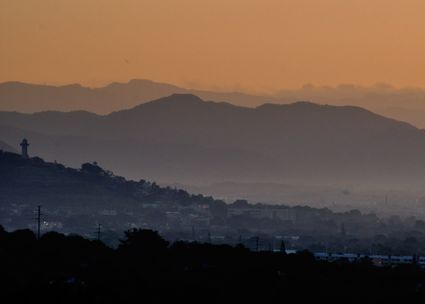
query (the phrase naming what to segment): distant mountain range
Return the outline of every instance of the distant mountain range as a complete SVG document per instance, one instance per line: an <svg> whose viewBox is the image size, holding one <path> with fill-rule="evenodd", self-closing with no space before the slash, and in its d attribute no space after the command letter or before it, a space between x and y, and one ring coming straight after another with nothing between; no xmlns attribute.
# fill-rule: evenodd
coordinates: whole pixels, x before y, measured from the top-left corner
<svg viewBox="0 0 425 304"><path fill-rule="evenodd" d="M287 104L302 100L310 100L321 104L342 105L353 105L362 107L385 116L408 122L421 128L425 128L425 89L398 89L386 86L363 87L348 85L343 85L336 87L322 87L306 86L302 88L293 90L284 90L269 96L252 95L236 92L216 92L212 91L188 89L169 84L155 82L148 80L132 80L127 83L113 83L104 87L96 88L88 88L77 84L61 86L40 85L15 82L0 83L0 111L15 111L29 113L44 111L87 111L104 115L112 112L130 108L146 102L168 96L172 94L193 94L205 100L227 101L235 105L255 107L265 103Z"/></svg>
<svg viewBox="0 0 425 304"><path fill-rule="evenodd" d="M12 82L0 83L0 110L7 111L15 111L29 113L52 110L55 111L77 111L81 110L101 114L108 114L112 112L133 107L142 103L175 94L193 94L198 96L207 100L223 100L230 101L236 104L256 105L267 102L277 102L276 98L264 96L257 96L240 93L222 93L209 91L195 90L182 88L174 85L155 82L148 80L138 80L134 79L126 83L113 83L104 87L96 88L89 88L76 84L61 86L56 86L32 84L17 82Z"/></svg>
<svg viewBox="0 0 425 304"><path fill-rule="evenodd" d="M422 181L425 176L425 132L405 123L383 117L361 108L348 106L328 106L302 102L286 105L265 104L255 108L240 107L228 103L206 102L193 95L177 94L142 104L131 109L115 112L105 116L84 112L45 112L34 114L24 114L9 112L0 112L0 139L17 146L24 136L30 140L30 153L52 161L57 160L73 167L88 161L96 161L120 175L135 179L142 178L159 181L195 184L228 181L251 182L279 182L296 181L303 183L318 181L325 183L331 181L368 181L382 182L393 181L407 183L414 181Z"/></svg>

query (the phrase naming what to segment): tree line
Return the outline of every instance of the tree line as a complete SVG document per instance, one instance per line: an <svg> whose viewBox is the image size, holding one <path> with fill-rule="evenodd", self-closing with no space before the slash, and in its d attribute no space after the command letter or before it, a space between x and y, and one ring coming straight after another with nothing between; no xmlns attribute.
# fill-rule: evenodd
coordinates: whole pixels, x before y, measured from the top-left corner
<svg viewBox="0 0 425 304"><path fill-rule="evenodd" d="M139 229L128 230L117 248L110 248L100 241L87 239L77 235L48 232L39 238L30 230L18 230L9 232L0 227L0 285L2 298L12 303L101 303L163 303L167 302L198 303L236 303L251 302L310 303L314 302L337 303L422 303L425 298L425 272L415 265L406 265L394 267L375 267L367 260L351 263L340 261L332 263L316 261L310 252L304 251L288 255L282 252L253 252L242 246L214 245L205 243L167 242L156 231Z"/></svg>

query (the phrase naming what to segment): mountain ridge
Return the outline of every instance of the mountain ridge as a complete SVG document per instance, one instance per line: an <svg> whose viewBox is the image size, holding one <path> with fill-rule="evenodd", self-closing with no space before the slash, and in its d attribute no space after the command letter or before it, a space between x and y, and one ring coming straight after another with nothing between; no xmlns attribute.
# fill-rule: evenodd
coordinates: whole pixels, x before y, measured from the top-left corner
<svg viewBox="0 0 425 304"><path fill-rule="evenodd" d="M247 106L253 108L265 103L286 104L302 100L311 101L322 104L337 105L352 105L362 107L381 115L408 122L420 128L425 128L425 119L423 119L425 111L425 90L417 89L402 89L375 87L343 86L333 87L306 87L290 90L284 90L275 94L263 95L234 92L225 92L184 88L175 85L143 79L135 79L121 83L116 82L100 87L91 88L77 84L73 84L60 86L11 82L0 83L0 111L15 111L29 113L52 110L65 112L83 110L102 115L106 115L120 110L132 108L143 103L173 94L193 94L200 97L204 100L227 101L235 105Z"/></svg>
<svg viewBox="0 0 425 304"><path fill-rule="evenodd" d="M197 90L182 88L171 84L155 82L150 80L142 79L134 79L124 83L112 83L102 87L92 88L86 87L76 84L57 86L51 85L31 84L20 82L10 82L0 83L0 110L17 111L29 113L50 110L68 111L83 110L105 115L119 110L131 108L141 103L178 93L183 94L190 93L202 96L204 99L225 100L230 96L234 96L236 103L243 103L248 100L252 105L255 100L273 100L273 98L266 99L260 96L253 96L241 93L225 93Z"/></svg>
<svg viewBox="0 0 425 304"><path fill-rule="evenodd" d="M128 109L102 116L85 112L50 112L31 114L0 112L0 138L10 143L19 143L23 136L31 141L30 152L50 160L57 160L72 166L88 161L97 160L119 174L131 178L147 177L158 181L188 183L203 181L209 183L223 180L253 182L281 182L290 179L329 179L338 180L342 178L360 180L367 178L382 179L408 177L415 180L423 175L425 160L425 132L407 123L384 117L358 107L344 106L320 105L308 102L302 102L286 105L265 105L254 108L243 107L221 102L207 102L193 95L175 94Z"/></svg>

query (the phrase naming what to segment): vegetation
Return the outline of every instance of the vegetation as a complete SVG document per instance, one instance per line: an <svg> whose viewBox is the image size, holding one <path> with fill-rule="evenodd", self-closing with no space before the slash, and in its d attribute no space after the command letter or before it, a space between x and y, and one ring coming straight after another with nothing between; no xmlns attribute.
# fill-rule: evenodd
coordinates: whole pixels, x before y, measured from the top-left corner
<svg viewBox="0 0 425 304"><path fill-rule="evenodd" d="M179 242L169 244L154 231L137 229L129 230L117 249L111 249L99 241L91 241L77 235L65 235L54 232L45 233L38 241L31 230L20 230L9 233L0 229L0 287L3 299L15 303L127 303L139 302L144 303L204 303L283 302L310 303L314 302L337 303L422 303L425 298L425 272L414 265L408 265L391 268L376 268L366 260L351 264L343 261L332 263L315 261L309 252L287 255L282 253L252 252L241 246L216 245Z"/></svg>

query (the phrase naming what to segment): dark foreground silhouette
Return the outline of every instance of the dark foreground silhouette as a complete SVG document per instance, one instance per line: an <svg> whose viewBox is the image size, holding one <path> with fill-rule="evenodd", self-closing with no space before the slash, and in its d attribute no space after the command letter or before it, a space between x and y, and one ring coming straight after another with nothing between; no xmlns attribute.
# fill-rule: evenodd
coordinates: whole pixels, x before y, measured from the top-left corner
<svg viewBox="0 0 425 304"><path fill-rule="evenodd" d="M7 303L239 303L247 302L270 303L423 303L425 296L425 273L414 265L386 268L373 267L367 260L352 264L342 261L335 263L317 262L308 251L290 255L268 252L252 252L240 246L233 247L181 242L170 244L152 230L128 230L117 249L109 248L99 241L88 240L76 235L67 236L54 232L45 233L38 241L31 230L20 230L9 233L0 228L0 284L1 298Z"/></svg>

